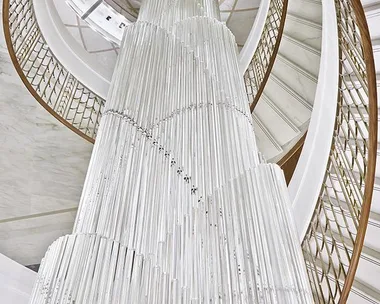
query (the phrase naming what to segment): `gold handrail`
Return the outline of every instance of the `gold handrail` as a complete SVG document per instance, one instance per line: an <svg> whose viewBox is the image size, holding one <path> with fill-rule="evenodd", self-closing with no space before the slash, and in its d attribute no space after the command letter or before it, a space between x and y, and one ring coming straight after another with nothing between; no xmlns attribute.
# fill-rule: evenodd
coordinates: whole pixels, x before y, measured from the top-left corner
<svg viewBox="0 0 380 304"><path fill-rule="evenodd" d="M44 39L37 22L33 7L32 1L28 0L3 0L3 25L7 47L14 66L24 84L36 100L50 113L62 123L81 136L90 142L94 142L99 124L101 114L104 104L104 100L86 87L63 66L57 59L52 52Z"/></svg>
<svg viewBox="0 0 380 304"><path fill-rule="evenodd" d="M287 185L289 185L299 160L300 156L302 152L303 147L306 137L307 133L306 131L303 135L294 145L281 159L277 161L277 165L283 170L285 178Z"/></svg>
<svg viewBox="0 0 380 304"><path fill-rule="evenodd" d="M309 227L302 245L307 268L316 303L346 303L352 287L364 242L365 235L369 218L375 175L377 140L377 107L376 76L371 42L368 27L360 0L335 0L337 16L340 61L338 102L334 133L329 160L319 198Z"/></svg>
<svg viewBox="0 0 380 304"><path fill-rule="evenodd" d="M257 48L249 65L244 75L245 83L251 111L252 113L262 94L269 77L275 61L279 48L285 24L285 21L287 12L288 0L270 0L269 9L261 36Z"/></svg>

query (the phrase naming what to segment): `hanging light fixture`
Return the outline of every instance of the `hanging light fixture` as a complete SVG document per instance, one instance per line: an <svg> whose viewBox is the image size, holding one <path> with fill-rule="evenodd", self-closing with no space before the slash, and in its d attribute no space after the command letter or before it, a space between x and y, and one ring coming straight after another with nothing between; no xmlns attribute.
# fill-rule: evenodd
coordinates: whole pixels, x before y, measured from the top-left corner
<svg viewBox="0 0 380 304"><path fill-rule="evenodd" d="M218 4L213 0L144 0L136 23L126 28L123 41L86 179L73 233L58 239L49 248L40 268L31 303L77 304L156 303L313 303L299 242L294 230L286 187L281 170L275 165L266 164L257 151L253 127L243 81L238 71L237 50L234 36L220 20Z"/></svg>

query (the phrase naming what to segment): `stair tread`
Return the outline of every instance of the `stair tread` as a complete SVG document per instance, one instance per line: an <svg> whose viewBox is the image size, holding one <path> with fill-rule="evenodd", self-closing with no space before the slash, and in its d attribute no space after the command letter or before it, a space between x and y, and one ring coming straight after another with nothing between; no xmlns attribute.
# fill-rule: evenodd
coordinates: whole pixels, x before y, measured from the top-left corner
<svg viewBox="0 0 380 304"><path fill-rule="evenodd" d="M380 294L379 290L376 290L374 289L357 279L355 279L353 285L353 289L355 289L361 292L365 295L366 295L368 299L370 302L368 303L380 303Z"/></svg>
<svg viewBox="0 0 380 304"><path fill-rule="evenodd" d="M288 11L288 13L302 17L304 19L309 20L313 22L318 24L322 24L322 4L320 1L314 0L294 0L289 2Z"/></svg>
<svg viewBox="0 0 380 304"><path fill-rule="evenodd" d="M255 130L255 133L257 141L257 145L260 152L268 159L269 159L277 155L283 151L281 146L272 135L269 131L255 114L256 113L252 113L253 122Z"/></svg>
<svg viewBox="0 0 380 304"><path fill-rule="evenodd" d="M255 109L255 114L265 126L276 140L281 146L285 145L287 143L300 133L300 131L282 112L282 111L267 99L266 100L264 95L260 100Z"/></svg>
<svg viewBox="0 0 380 304"><path fill-rule="evenodd" d="M284 55L280 53L279 52L276 59L279 59L285 62L294 69L301 74L315 83L317 86L318 78L313 75L306 70L301 67L289 59Z"/></svg>
<svg viewBox="0 0 380 304"><path fill-rule="evenodd" d="M377 304L380 303L373 298L367 295L362 291L355 288L355 283L354 281L354 285L349 295L349 297L347 301L347 304Z"/></svg>
<svg viewBox="0 0 380 304"><path fill-rule="evenodd" d="M311 47L306 44L299 41L291 37L284 34L281 41L280 53L289 60L303 69L316 78L318 77L319 69L319 65L321 53L318 50Z"/></svg>
<svg viewBox="0 0 380 304"><path fill-rule="evenodd" d="M296 92L285 84L279 78L272 74L269 79L265 89L264 94L267 98L271 100L291 119L296 126L300 129L309 121L311 115L312 107L309 103Z"/></svg>
<svg viewBox="0 0 380 304"><path fill-rule="evenodd" d="M322 26L319 24L309 20L303 18L295 14L287 13L287 19L285 25L284 31L286 35L291 37L318 50L321 50Z"/></svg>
<svg viewBox="0 0 380 304"><path fill-rule="evenodd" d="M317 79L307 71L303 70L303 69L281 54L278 54L272 72L282 83L289 87L300 96L301 96L306 100L308 104L312 105L314 103L315 95L317 84Z"/></svg>

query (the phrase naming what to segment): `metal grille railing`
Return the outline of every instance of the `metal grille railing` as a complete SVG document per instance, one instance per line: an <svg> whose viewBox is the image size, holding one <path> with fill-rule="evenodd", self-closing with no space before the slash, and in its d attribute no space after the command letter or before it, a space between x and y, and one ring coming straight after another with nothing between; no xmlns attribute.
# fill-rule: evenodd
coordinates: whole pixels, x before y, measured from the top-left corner
<svg viewBox="0 0 380 304"><path fill-rule="evenodd" d="M263 91L272 69L279 47L285 23L285 19L287 10L288 0L270 0L269 9L268 13L258 46L250 63L244 75L245 84L248 98L252 113Z"/></svg>
<svg viewBox="0 0 380 304"><path fill-rule="evenodd" d="M4 30L7 43L13 63L17 71L25 85L32 94L50 113L67 126L86 139L93 142L96 136L102 110L105 101L87 88L66 69L54 56L42 35L34 13L32 1L28 0L4 0L3 5Z"/></svg>
<svg viewBox="0 0 380 304"><path fill-rule="evenodd" d="M338 104L333 141L324 181L314 214L307 233L302 245L309 277L314 293L315 303L345 303L351 289L362 248L368 220L374 183L374 175L376 159L377 139L377 105L375 73L371 42L369 36L368 28L360 0L335 0L337 15L340 57Z"/></svg>

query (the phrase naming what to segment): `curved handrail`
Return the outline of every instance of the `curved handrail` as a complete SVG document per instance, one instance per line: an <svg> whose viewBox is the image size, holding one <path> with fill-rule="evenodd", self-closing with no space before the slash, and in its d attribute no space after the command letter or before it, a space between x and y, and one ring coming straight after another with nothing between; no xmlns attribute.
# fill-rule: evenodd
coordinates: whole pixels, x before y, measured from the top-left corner
<svg viewBox="0 0 380 304"><path fill-rule="evenodd" d="M269 77L277 55L285 25L286 13L287 15L288 0L270 0L269 8L265 23L259 42L252 59L244 75L245 83L251 111L252 112L257 104L267 82Z"/></svg>
<svg viewBox="0 0 380 304"><path fill-rule="evenodd" d="M377 109L376 76L371 42L367 23L360 0L335 0L338 29L339 47L340 56L338 106L333 141L325 176L318 201L309 227L302 245L308 271L316 302L341 303L346 303L352 287L364 242L370 211L375 175L377 140Z"/></svg>
<svg viewBox="0 0 380 304"><path fill-rule="evenodd" d="M104 100L86 87L63 66L56 58L45 41L38 25L33 7L32 1L28 0L3 0L3 24L6 43L11 59L16 70L24 84L36 100L51 114L57 119L76 133L90 142L94 142L104 104Z"/></svg>
<svg viewBox="0 0 380 304"><path fill-rule="evenodd" d="M320 194L321 186L325 179L325 173L329 158L334 132L335 120L336 120L339 79L339 50L337 22L334 0L322 0L322 44L318 80L313 108L309 125L303 148L294 173L288 187L290 198L293 203L292 207L295 215L295 222L301 243L306 233L311 220Z"/></svg>
<svg viewBox="0 0 380 304"><path fill-rule="evenodd" d="M289 185L295 170L304 145L307 134L307 130L305 133L294 145L281 159L277 161L277 163L283 171L287 185Z"/></svg>

